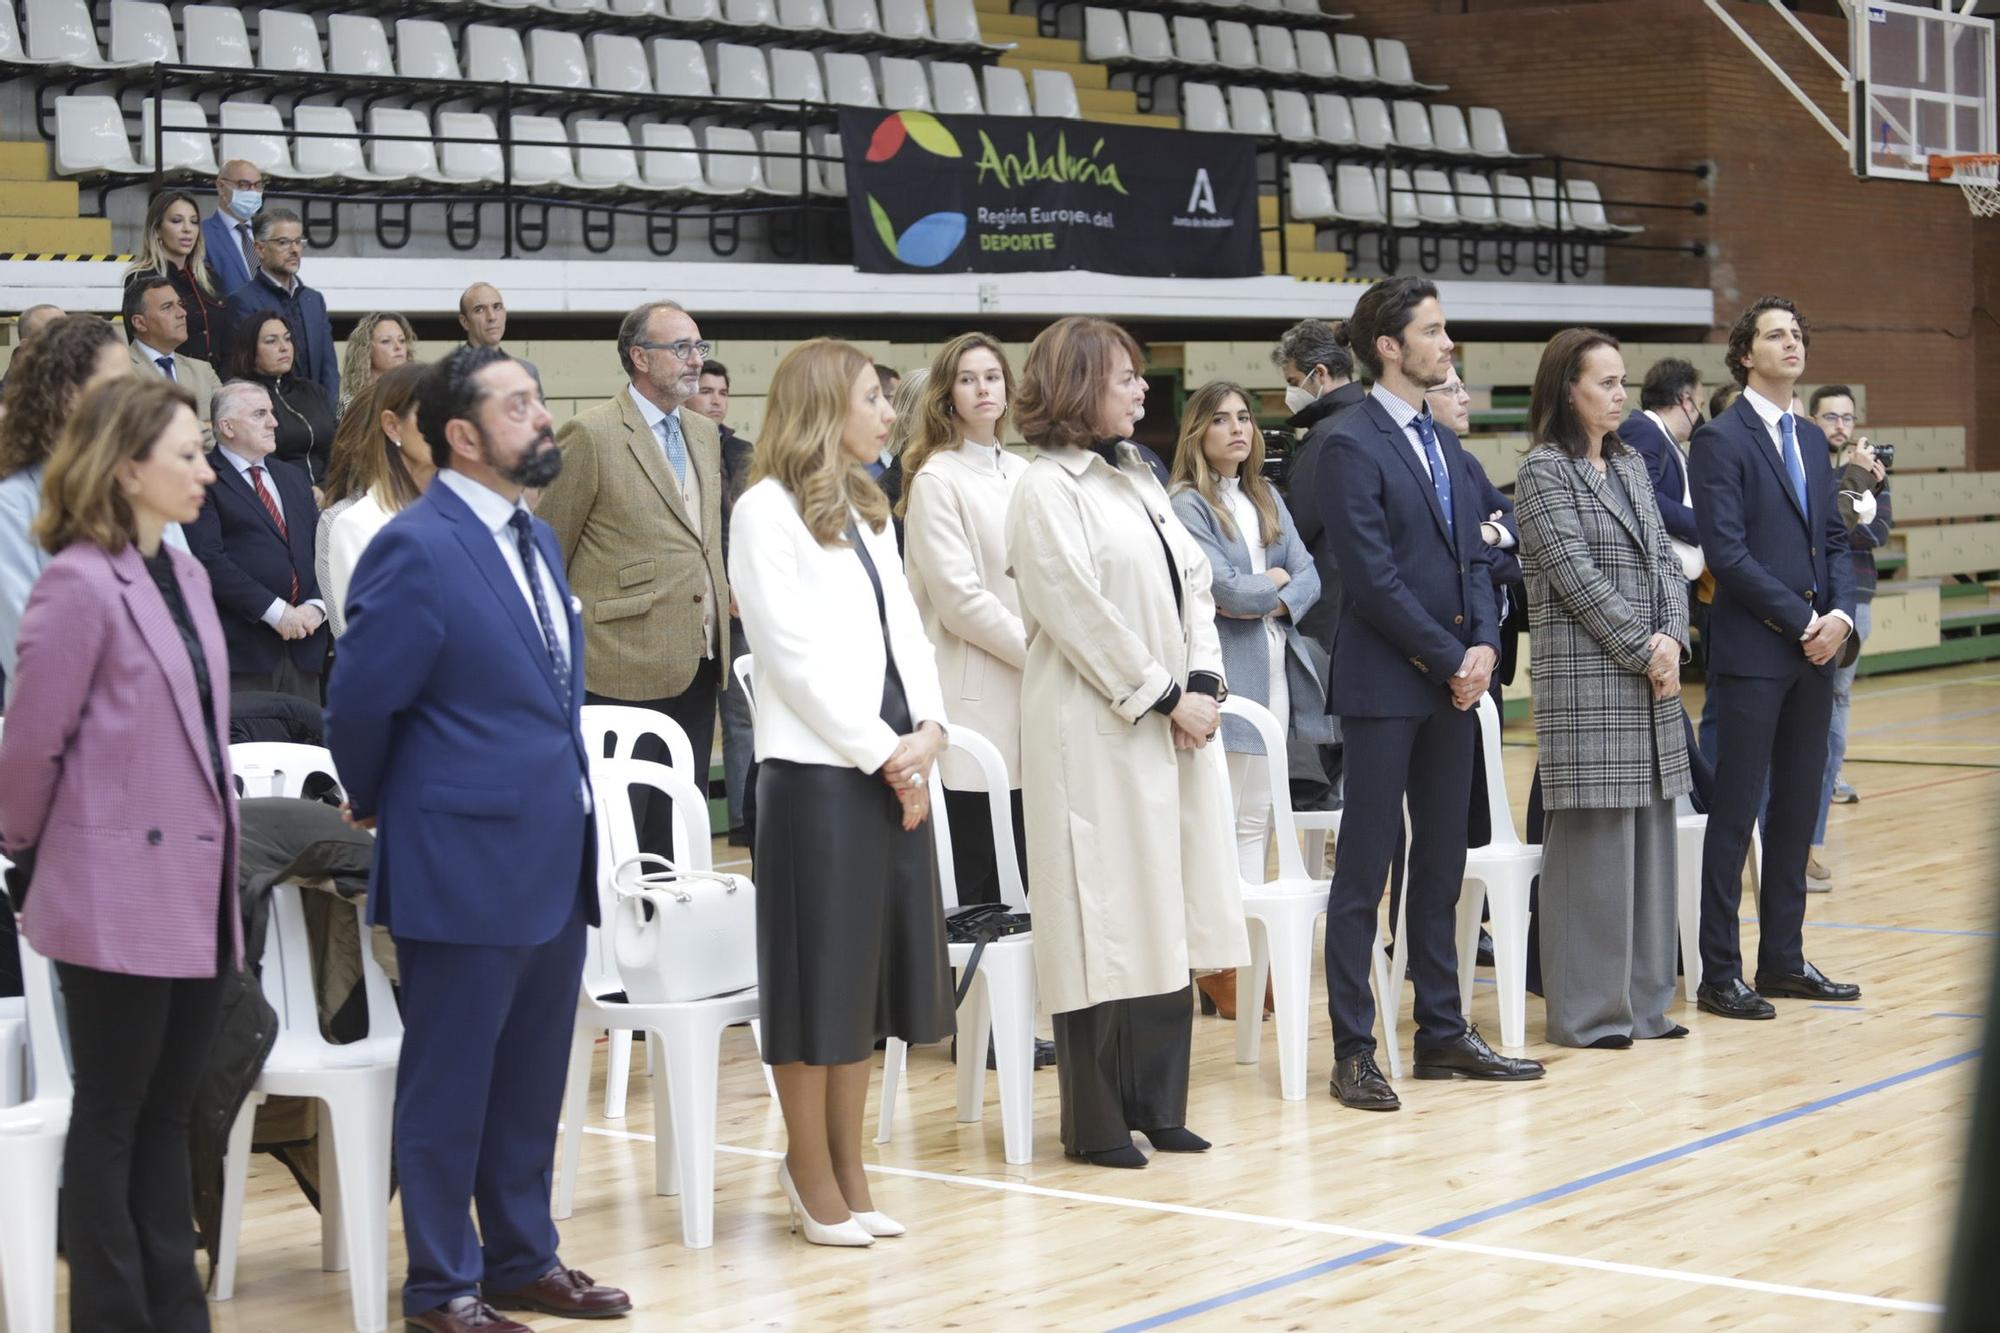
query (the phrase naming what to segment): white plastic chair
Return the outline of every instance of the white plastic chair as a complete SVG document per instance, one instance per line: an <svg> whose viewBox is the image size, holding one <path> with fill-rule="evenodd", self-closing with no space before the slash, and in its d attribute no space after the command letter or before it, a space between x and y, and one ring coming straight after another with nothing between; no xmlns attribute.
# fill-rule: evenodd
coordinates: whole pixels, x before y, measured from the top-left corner
<svg viewBox="0 0 2000 1333"><path fill-rule="evenodd" d="M1443 92L1445 85L1423 83L1415 78L1407 44L1400 40L1388 38L1376 38L1373 51L1377 79L1400 87Z"/></svg>
<svg viewBox="0 0 2000 1333"><path fill-rule="evenodd" d="M263 9L258 16L259 46L259 65L269 70L314 73L325 72L326 66L317 27L311 14L276 9Z"/></svg>
<svg viewBox="0 0 2000 1333"><path fill-rule="evenodd" d="M352 113L346 106L298 104L293 111L293 129L298 134L294 156L297 173L305 178L375 181L401 179L398 175L379 173L365 166L357 126ZM427 123L421 132L428 133Z"/></svg>
<svg viewBox="0 0 2000 1333"><path fill-rule="evenodd" d="M1300 73L1314 78L1329 79L1340 77L1340 72L1332 41L1328 34L1319 30L1302 29L1293 34Z"/></svg>
<svg viewBox="0 0 2000 1333"><path fill-rule="evenodd" d="M172 14L165 4L150 3L145 0L111 0L108 54L110 62L117 65L178 64L180 59Z"/></svg>
<svg viewBox="0 0 2000 1333"><path fill-rule="evenodd" d="M1422 103L1406 100L1399 100L1392 104L1392 125L1396 142L1401 148L1427 152L1434 147L1430 117L1427 109Z"/></svg>
<svg viewBox="0 0 2000 1333"><path fill-rule="evenodd" d="M1357 143L1356 127L1351 106L1347 97L1339 94L1320 93L1313 96L1314 116L1317 136L1321 141L1329 144L1345 146Z"/></svg>
<svg viewBox="0 0 2000 1333"><path fill-rule="evenodd" d="M730 43L716 43L714 47L716 78L716 93L719 97L758 100L769 100L772 94L768 65L762 48Z"/></svg>
<svg viewBox="0 0 2000 1333"><path fill-rule="evenodd" d="M679 193L718 194L703 177L700 159L692 129L682 124L647 123L641 126L641 179L648 188Z"/></svg>
<svg viewBox="0 0 2000 1333"><path fill-rule="evenodd" d="M1291 31L1275 25L1263 24L1256 27L1255 36L1259 61L1265 73L1288 76L1297 74L1301 66Z"/></svg>
<svg viewBox="0 0 2000 1333"><path fill-rule="evenodd" d="M1180 14L1171 20L1174 57L1184 64L1218 65L1212 33L1207 20Z"/></svg>
<svg viewBox="0 0 2000 1333"><path fill-rule="evenodd" d="M880 61L881 92L883 107L892 110L932 111L933 107L930 88L922 63L908 58L885 56Z"/></svg>
<svg viewBox="0 0 2000 1333"><path fill-rule="evenodd" d="M196 175L213 175L219 170L210 133L208 117L199 102L168 98L159 103L159 122L165 128L162 136L162 171L187 171ZM141 165L151 169L156 104L150 97L141 102L141 132L137 156Z"/></svg>
<svg viewBox="0 0 2000 1333"><path fill-rule="evenodd" d="M1228 88L1230 124L1236 133L1251 135L1261 138L1275 137L1276 130L1270 105L1262 88L1236 85Z"/></svg>
<svg viewBox="0 0 2000 1333"><path fill-rule="evenodd" d="M370 16L333 13L327 16L327 32L330 70L336 74L377 77L391 75L395 70L384 25L380 19Z"/></svg>
<svg viewBox="0 0 2000 1333"><path fill-rule="evenodd" d="M786 100L820 103L827 101L818 55L811 49L773 47L767 51L772 87Z"/></svg>
<svg viewBox="0 0 2000 1333"><path fill-rule="evenodd" d="M220 155L221 161L242 160L254 163L267 175L278 177L295 177L301 174L292 164L285 125L276 106L230 100L220 104L219 117L221 133Z"/></svg>
<svg viewBox="0 0 2000 1333"><path fill-rule="evenodd" d="M1540 226L1534 201L1528 181L1524 178L1510 173L1496 173L1492 179L1501 225L1520 230L1536 230Z"/></svg>
<svg viewBox="0 0 2000 1333"><path fill-rule="evenodd" d="M774 0L724 0L721 16L722 21L735 25L766 27L777 26L777 16ZM682 0L674 0L674 16L681 17Z"/></svg>
<svg viewBox="0 0 2000 1333"><path fill-rule="evenodd" d="M574 156L568 142L570 137L561 119L556 117L513 113L510 119L513 182L517 185L535 187L551 185L571 189L584 188L584 183L576 176Z"/></svg>
<svg viewBox="0 0 2000 1333"><path fill-rule="evenodd" d="M875 0L831 0L831 20L834 30L846 33L880 33L882 29L881 19Z"/></svg>
<svg viewBox="0 0 2000 1333"><path fill-rule="evenodd" d="M970 45L1012 47L1012 43L989 44L984 40L973 0L933 0L933 20L935 37L940 41Z"/></svg>
<svg viewBox="0 0 2000 1333"><path fill-rule="evenodd" d="M56 1017L52 966L22 936L18 942L23 978L32 1097L21 1104L0 1107L0 1177L8 1184L0 1199L0 1315L5 1328L24 1331L56 1329L57 1198L72 1098L72 1084Z"/></svg>
<svg viewBox="0 0 2000 1333"><path fill-rule="evenodd" d="M881 16L882 30L886 36L907 40L933 40L930 18L926 12L924 0L881 0Z"/></svg>
<svg viewBox="0 0 2000 1333"><path fill-rule="evenodd" d="M1269 92L1277 133L1285 139L1296 142L1312 142L1317 138L1310 99L1304 92L1290 89L1279 89Z"/></svg>
<svg viewBox="0 0 2000 1333"><path fill-rule="evenodd" d="M291 883L271 889L269 934L262 966L262 990L279 1017L278 1038L230 1131L224 1166L224 1189L212 1299L232 1299L256 1107L271 1095L312 1098L325 1104L320 1137L322 1269L329 1272L348 1270L353 1323L358 1333L374 1333L387 1327L389 1186L395 1082L403 1029L390 984L375 957L364 904L356 901L361 975L369 1026L367 1037L341 1046L327 1042L321 1032L301 890ZM231 746L231 761L247 795L298 797L311 775L337 776L329 753L315 746L262 743Z"/></svg>
<svg viewBox="0 0 2000 1333"><path fill-rule="evenodd" d="M932 62L930 68L934 107L939 112L945 114L980 115L984 111L979 89L978 74L972 66L960 62Z"/></svg>
<svg viewBox="0 0 2000 1333"><path fill-rule="evenodd" d="M1318 0L1284 0L1283 7L1286 12L1309 15L1317 17L1323 15Z"/></svg>
<svg viewBox="0 0 2000 1333"><path fill-rule="evenodd" d="M882 106L873 69L866 56L854 53L828 52L823 57L827 96L833 103L850 106L876 108Z"/></svg>
<svg viewBox="0 0 2000 1333"><path fill-rule="evenodd" d="M777 0L779 25L788 31L796 32L819 31L830 31L832 26L825 0Z"/></svg>
<svg viewBox="0 0 2000 1333"><path fill-rule="evenodd" d="M710 125L701 130L704 173L711 186L730 194L773 193L763 177L761 150L755 135L750 129Z"/></svg>
<svg viewBox="0 0 2000 1333"><path fill-rule="evenodd" d="M675 19L689 22L724 21L719 0L672 0L664 6L669 16ZM649 12L657 12L657 7L663 6L664 0L642 0L647 6L655 7ZM629 4L634 0L615 0L620 4Z"/></svg>
<svg viewBox="0 0 2000 1333"><path fill-rule="evenodd" d="M253 67L249 37L242 10L238 7L209 4L192 4L182 7L183 45L186 61L192 65L247 69ZM313 52L317 54L316 36L312 43Z"/></svg>
<svg viewBox="0 0 2000 1333"><path fill-rule="evenodd" d="M1032 113L1026 80L1021 70L997 65L987 65L981 72L987 114L998 116L1028 116Z"/></svg>
<svg viewBox="0 0 2000 1333"><path fill-rule="evenodd" d="M986 946L959 1015L956 1064L958 1123L976 1123L983 1118L987 1048L991 1040L1000 1089L1004 1160L1022 1166L1033 1160L1033 1090L1036 996L1032 935L1025 933L993 941ZM995 746L969 728L955 725L950 730L949 746L971 757L985 779L1002 903L1014 912L1027 911L1028 904L1015 853L1007 769ZM907 1057L906 1043L893 1037L886 1042L876 1144L892 1141L898 1096ZM948 820L942 801L932 805L931 820L942 900L947 911L959 907ZM950 943L946 948L955 971L968 965L976 945Z"/></svg>
<svg viewBox="0 0 2000 1333"><path fill-rule="evenodd" d="M1036 115L1046 118L1081 119L1082 115L1075 85L1070 74L1064 70L1037 68L1030 73Z"/></svg>
<svg viewBox="0 0 2000 1333"><path fill-rule="evenodd" d="M395 24L396 70L401 77L456 81L461 78L460 66L450 31L443 22L429 19L398 19Z"/></svg>
<svg viewBox="0 0 2000 1333"><path fill-rule="evenodd" d="M1536 226L1542 229L1554 231L1558 224L1558 205L1555 179L1551 177L1537 176L1530 178L1530 182Z"/></svg>
<svg viewBox="0 0 2000 1333"><path fill-rule="evenodd" d="M1498 227L1502 225L1499 218L1492 185L1487 177L1476 171L1460 170L1453 173L1457 211L1462 222L1479 227Z"/></svg>
<svg viewBox="0 0 2000 1333"><path fill-rule="evenodd" d="M1341 163L1336 167L1336 208L1340 217L1350 221L1383 225L1389 221L1384 209L1378 168L1363 164Z"/></svg>
<svg viewBox="0 0 2000 1333"><path fill-rule="evenodd" d="M1378 79L1373 50L1366 37L1351 33L1337 33L1333 38L1338 69L1342 77L1358 82L1374 82Z"/></svg>
<svg viewBox="0 0 2000 1333"><path fill-rule="evenodd" d="M437 114L441 174L448 180L459 183L471 183L501 181L505 175L496 127L491 116L482 112L458 112L444 111Z"/></svg>
<svg viewBox="0 0 2000 1333"><path fill-rule="evenodd" d="M69 65L85 68L111 68L118 63L101 58L90 8L86 0L27 0L25 11L25 47L29 60L38 63Z"/></svg>
<svg viewBox="0 0 2000 1333"><path fill-rule="evenodd" d="M1377 149L1388 147L1394 139L1389 109L1385 100L1374 97L1353 97L1350 102L1355 125L1355 139L1361 146Z"/></svg>
<svg viewBox="0 0 2000 1333"><path fill-rule="evenodd" d="M446 179L441 171L429 115L420 109L377 107L369 108L368 123L371 136L401 136L396 138L372 137L366 147L370 168L379 178L403 178L442 182Z"/></svg>
<svg viewBox="0 0 2000 1333"><path fill-rule="evenodd" d="M1483 906L1487 908L1494 942L1496 988L1498 993L1502 1044L1515 1048L1525 1043L1526 952L1529 917L1529 889L1542 866L1542 848L1522 843L1515 830L1505 784L1498 710L1489 696L1482 696L1477 709L1492 837L1485 846L1470 848L1457 913L1457 947L1462 1010L1471 1011L1477 948Z"/></svg>
<svg viewBox="0 0 2000 1333"><path fill-rule="evenodd" d="M1566 224L1578 229L1606 234L1625 235L1638 234L1646 229L1641 225L1628 225L1613 223L1607 217L1600 188L1595 181L1572 179L1565 182L1565 194Z"/></svg>
<svg viewBox="0 0 2000 1333"><path fill-rule="evenodd" d="M1416 169L1412 173L1417 215L1424 224L1436 226L1452 226L1460 221L1450 180L1444 171L1435 169Z"/></svg>
<svg viewBox="0 0 2000 1333"><path fill-rule="evenodd" d="M1216 56L1220 64L1233 69L1255 69L1258 65L1258 57L1254 35L1248 24L1231 20L1222 20L1214 23L1214 41Z"/></svg>
<svg viewBox="0 0 2000 1333"><path fill-rule="evenodd" d="M706 99L715 95L708 66L701 45L693 40L673 38L657 38L652 43L655 85L660 95Z"/></svg>
<svg viewBox="0 0 2000 1333"><path fill-rule="evenodd" d="M570 132L579 145L574 149L577 179L585 188L628 188L639 180L637 159L630 128L622 121L585 118L574 121Z"/></svg>
<svg viewBox="0 0 2000 1333"><path fill-rule="evenodd" d="M1677 843L1676 912L1685 997L1688 1003L1695 1003L1703 972L1699 935L1701 912L1701 870L1708 815L1694 811L1688 797L1678 799L1676 827ZM1753 835L1753 846L1761 845L1761 837Z"/></svg>
<svg viewBox="0 0 2000 1333"><path fill-rule="evenodd" d="M1223 90L1215 85L1183 82L1179 89L1183 127L1187 131L1227 133L1231 130L1230 115Z"/></svg>
<svg viewBox="0 0 2000 1333"><path fill-rule="evenodd" d="M1288 203L1291 219L1301 221L1317 221L1330 220L1336 217L1332 187L1324 166L1318 162L1288 162Z"/></svg>
<svg viewBox="0 0 2000 1333"><path fill-rule="evenodd" d="M1430 106L1432 141L1437 150L1468 157L1473 152L1467 123L1462 107L1440 103Z"/></svg>
<svg viewBox="0 0 2000 1333"><path fill-rule="evenodd" d="M1475 152L1488 156L1511 156L1502 115L1497 109L1489 107L1473 107L1468 110L1472 147Z"/></svg>
<svg viewBox="0 0 2000 1333"><path fill-rule="evenodd" d="M813 163L816 177L815 191L834 197L846 197L847 190L841 141L837 129L832 127L813 127L808 134L808 142L816 159Z"/></svg>
<svg viewBox="0 0 2000 1333"><path fill-rule="evenodd" d="M654 90L643 43L639 37L624 34L592 33L588 42L593 74L593 85L600 91L651 94Z"/></svg>
<svg viewBox="0 0 2000 1333"><path fill-rule="evenodd" d="M107 95L68 95L55 98L55 140L52 151L56 175L67 176L104 173L139 175L149 169L134 157L117 99Z"/></svg>
<svg viewBox="0 0 2000 1333"><path fill-rule="evenodd" d="M1142 10L1131 10L1125 16L1131 58L1152 62L1172 62L1175 58L1167 17L1159 13Z"/></svg>
<svg viewBox="0 0 2000 1333"><path fill-rule="evenodd" d="M649 1050L665 1073L666 1105L659 1105L659 1081L655 1081L655 1193L681 1196L683 1244L693 1250L713 1244L715 1132L721 1032L725 1027L755 1021L760 1009L756 987L722 997L680 1003L638 1004L598 1000L587 983L582 989L569 1062L552 1213L558 1220L572 1215L592 1054L597 1031L612 1028L647 1031ZM616 866L640 852L629 796L632 787L647 787L671 800L687 849L681 868L699 872L712 869L705 802L687 776L661 765L628 759L592 759L591 780L596 812L600 910L608 926L616 906L611 886Z"/></svg>
<svg viewBox="0 0 2000 1333"><path fill-rule="evenodd" d="M574 32L550 29L533 29L528 34L528 59L531 82L540 86L585 89L592 87L591 76L582 35Z"/></svg>
<svg viewBox="0 0 2000 1333"><path fill-rule="evenodd" d="M1112 9L1091 6L1084 9L1084 55L1086 60L1094 62L1127 61L1132 58L1132 51L1124 19L1120 12Z"/></svg>

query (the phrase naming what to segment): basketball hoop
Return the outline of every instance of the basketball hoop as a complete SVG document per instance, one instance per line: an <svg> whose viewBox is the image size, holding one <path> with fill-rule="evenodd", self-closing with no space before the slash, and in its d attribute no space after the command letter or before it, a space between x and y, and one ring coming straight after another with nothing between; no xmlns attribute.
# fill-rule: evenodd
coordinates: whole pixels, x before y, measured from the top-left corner
<svg viewBox="0 0 2000 1333"><path fill-rule="evenodd" d="M1960 187L1971 211L1976 217L2000 217L2000 154L1971 154L1967 155L1932 155L1928 161L1928 172L1933 181L1949 181Z"/></svg>

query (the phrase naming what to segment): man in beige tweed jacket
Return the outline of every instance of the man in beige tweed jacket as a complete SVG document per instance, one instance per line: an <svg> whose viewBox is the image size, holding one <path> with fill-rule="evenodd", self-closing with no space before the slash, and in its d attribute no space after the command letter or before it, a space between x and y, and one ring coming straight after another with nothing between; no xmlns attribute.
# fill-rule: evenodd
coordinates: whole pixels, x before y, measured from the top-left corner
<svg viewBox="0 0 2000 1333"><path fill-rule="evenodd" d="M681 406L696 390L707 348L692 317L671 301L638 306L622 321L616 348L630 383L609 400L579 413L557 432L565 463L559 477L542 495L535 512L555 529L572 589L583 605L586 702L632 705L662 713L679 724L691 744L696 785L706 791L719 690L729 686L729 595L722 552L720 443L714 422ZM672 823L668 801L635 801L641 849L670 855ZM643 744L634 757L668 763L664 748Z"/></svg>

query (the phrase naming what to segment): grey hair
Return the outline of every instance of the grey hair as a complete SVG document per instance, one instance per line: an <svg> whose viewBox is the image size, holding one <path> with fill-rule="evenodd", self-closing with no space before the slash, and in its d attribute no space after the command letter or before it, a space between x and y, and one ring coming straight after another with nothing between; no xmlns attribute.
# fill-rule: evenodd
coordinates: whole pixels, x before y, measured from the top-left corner
<svg viewBox="0 0 2000 1333"><path fill-rule="evenodd" d="M269 397L268 391L262 385L246 380L230 380L219 387L212 396L210 404L210 416L212 424L236 417L238 403L254 392Z"/></svg>
<svg viewBox="0 0 2000 1333"><path fill-rule="evenodd" d="M641 341L652 316L662 310L671 310L686 314L685 308L672 300L661 299L643 304L630 311L621 322L617 339L617 350L622 370L628 379L632 378L633 372L629 357L630 350Z"/></svg>
<svg viewBox="0 0 2000 1333"><path fill-rule="evenodd" d="M1281 369L1289 367L1303 374L1309 373L1314 366L1322 366L1336 378L1351 379L1353 375L1353 359L1347 350L1339 345L1334 327L1322 320L1308 319L1295 324L1281 335L1271 354L1272 362Z"/></svg>
<svg viewBox="0 0 2000 1333"><path fill-rule="evenodd" d="M252 224L254 240L261 242L267 240L275 226L284 223L291 223L303 226L301 218L295 211L284 208L267 208L258 213Z"/></svg>

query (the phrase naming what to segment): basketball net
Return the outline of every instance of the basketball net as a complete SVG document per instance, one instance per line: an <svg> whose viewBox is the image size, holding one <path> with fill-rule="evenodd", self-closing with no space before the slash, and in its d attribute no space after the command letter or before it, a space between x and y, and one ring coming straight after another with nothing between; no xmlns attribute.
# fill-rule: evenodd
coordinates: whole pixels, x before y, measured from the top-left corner
<svg viewBox="0 0 2000 1333"><path fill-rule="evenodd" d="M1976 154L1972 155L1934 155L1929 158L1928 171L1933 181L1949 181L1959 186L1971 211L1975 216L1988 218L2000 216L2000 154Z"/></svg>

